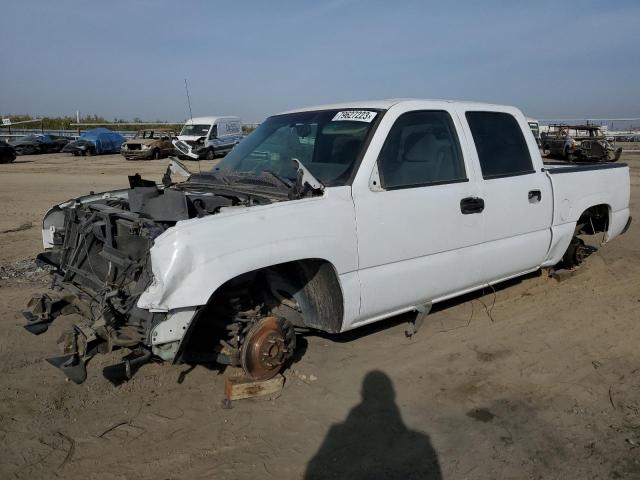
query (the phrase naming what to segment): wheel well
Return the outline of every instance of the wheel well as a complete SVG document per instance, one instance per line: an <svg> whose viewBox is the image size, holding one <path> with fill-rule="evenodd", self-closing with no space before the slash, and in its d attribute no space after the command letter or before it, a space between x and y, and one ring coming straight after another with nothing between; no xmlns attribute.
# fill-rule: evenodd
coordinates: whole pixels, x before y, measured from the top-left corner
<svg viewBox="0 0 640 480"><path fill-rule="evenodd" d="M224 326L225 321L234 310L253 308L261 304L273 314L287 319L295 326L312 328L331 333L338 333L342 327L344 308L342 291L336 270L330 262L322 259L304 259L270 266L245 273L229 280L219 287L211 296L206 305L200 308L185 335L184 341L180 347L180 353L195 347L206 338L211 338L209 333Z"/></svg>
<svg viewBox="0 0 640 480"><path fill-rule="evenodd" d="M607 204L600 204L588 208L580 216L576 224L575 235L583 234L590 235L600 232L607 232L609 224L610 208Z"/></svg>
<svg viewBox="0 0 640 480"><path fill-rule="evenodd" d="M266 269L266 275L267 283L275 297L292 300L297 304L301 318L301 322L291 319L293 324L300 323L304 326L317 329L331 333L338 333L342 327L344 308L343 295L336 270L330 262L320 259L306 259L287 263ZM287 317L280 308L280 313Z"/></svg>

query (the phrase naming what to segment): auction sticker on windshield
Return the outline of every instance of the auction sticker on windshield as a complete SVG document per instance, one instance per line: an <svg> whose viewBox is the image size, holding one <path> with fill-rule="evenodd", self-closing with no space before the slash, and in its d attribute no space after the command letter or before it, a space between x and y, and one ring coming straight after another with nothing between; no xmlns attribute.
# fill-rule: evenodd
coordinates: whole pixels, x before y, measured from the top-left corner
<svg viewBox="0 0 640 480"><path fill-rule="evenodd" d="M332 121L358 121L370 123L375 117L377 112L373 111L355 110L350 110L346 111L340 111L333 117Z"/></svg>

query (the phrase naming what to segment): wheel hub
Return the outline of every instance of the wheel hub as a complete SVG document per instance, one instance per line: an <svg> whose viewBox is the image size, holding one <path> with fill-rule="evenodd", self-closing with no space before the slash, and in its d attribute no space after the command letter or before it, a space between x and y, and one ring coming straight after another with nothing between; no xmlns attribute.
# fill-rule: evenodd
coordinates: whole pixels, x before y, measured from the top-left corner
<svg viewBox="0 0 640 480"><path fill-rule="evenodd" d="M265 380L273 377L281 370L285 363L291 356L295 347L295 333L291 324L283 319L275 317L265 317L256 322L247 333L240 351L240 358L242 367L247 374L257 380Z"/></svg>

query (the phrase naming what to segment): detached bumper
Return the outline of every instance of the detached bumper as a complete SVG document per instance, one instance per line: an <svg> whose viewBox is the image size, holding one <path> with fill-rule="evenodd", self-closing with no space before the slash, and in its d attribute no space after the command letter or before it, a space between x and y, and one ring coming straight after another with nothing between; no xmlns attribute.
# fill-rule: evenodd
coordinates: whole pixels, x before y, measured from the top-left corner
<svg viewBox="0 0 640 480"><path fill-rule="evenodd" d="M172 142L175 150L178 155L197 160L202 159L207 150L204 145L192 145L186 142L180 140L176 140Z"/></svg>

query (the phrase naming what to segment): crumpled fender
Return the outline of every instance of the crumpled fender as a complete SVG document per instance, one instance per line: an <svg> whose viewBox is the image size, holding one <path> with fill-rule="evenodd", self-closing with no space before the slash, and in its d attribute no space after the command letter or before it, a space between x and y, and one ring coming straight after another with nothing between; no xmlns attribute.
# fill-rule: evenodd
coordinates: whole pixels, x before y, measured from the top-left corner
<svg viewBox="0 0 640 480"><path fill-rule="evenodd" d="M153 311L164 311L206 304L215 290L227 281L246 272L291 261L310 258L322 259L332 263L338 275L357 270L357 250L354 211L350 187L327 188L322 196L281 202L263 206L226 208L218 214L180 222L157 238L150 252L154 281L138 300L138 307Z"/></svg>

